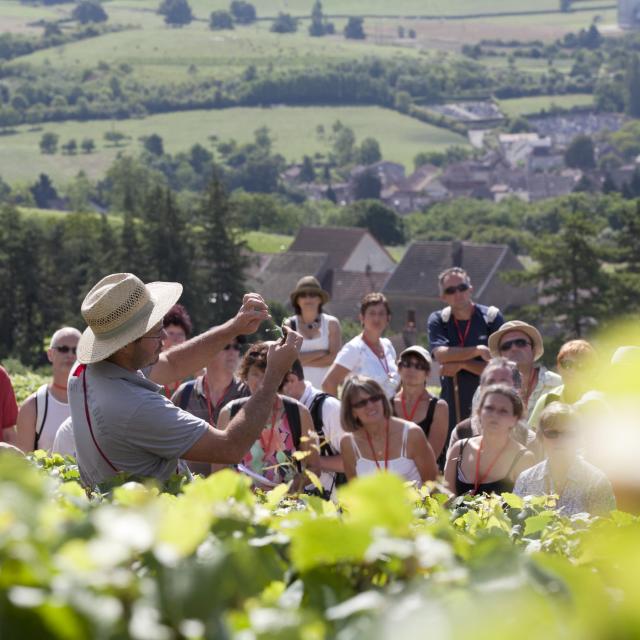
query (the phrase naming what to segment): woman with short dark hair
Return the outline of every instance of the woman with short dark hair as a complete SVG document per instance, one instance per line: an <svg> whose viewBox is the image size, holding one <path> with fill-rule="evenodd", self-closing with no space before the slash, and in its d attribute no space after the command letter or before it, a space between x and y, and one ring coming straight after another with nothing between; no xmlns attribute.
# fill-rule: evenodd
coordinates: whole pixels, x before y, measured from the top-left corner
<svg viewBox="0 0 640 640"><path fill-rule="evenodd" d="M369 377L377 381L382 387L387 398L391 399L395 395L400 379L396 362L396 352L389 339L381 337L389 324L390 316L390 308L386 298L382 293L370 293L361 298L360 319L363 329L362 333L356 336L342 347L325 378L322 386L324 391L336 396L338 388L349 374Z"/></svg>
<svg viewBox="0 0 640 640"><path fill-rule="evenodd" d="M374 379L355 376L347 379L343 390L341 413L342 426L347 435L342 438L341 447L345 471L348 479L381 471L388 471L398 474L406 480L420 484L429 480L435 480L438 471L434 454L421 428L410 422L392 416L390 403L381 386Z"/></svg>
<svg viewBox="0 0 640 640"><path fill-rule="evenodd" d="M401 381L400 386L392 404L395 415L410 421L421 427L438 460L442 453L448 436L448 406L446 402L430 394L426 386L431 369L431 358L427 350L423 347L416 345L403 350L398 360L398 365Z"/></svg>

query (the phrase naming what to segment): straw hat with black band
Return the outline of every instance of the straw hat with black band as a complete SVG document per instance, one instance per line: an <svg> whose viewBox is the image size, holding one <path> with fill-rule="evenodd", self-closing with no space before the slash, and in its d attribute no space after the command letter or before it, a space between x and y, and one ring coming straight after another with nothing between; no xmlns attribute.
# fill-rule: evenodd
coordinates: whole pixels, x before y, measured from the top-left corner
<svg viewBox="0 0 640 640"><path fill-rule="evenodd" d="M137 277L130 273L120 273L107 276L98 282L89 292L82 303L81 312L88 326L80 338L77 349L77 358L80 363L89 364L104 360L120 349L141 337L161 321L165 315L181 296L183 288L181 284L172 282L154 282L145 284Z"/></svg>
<svg viewBox="0 0 640 640"><path fill-rule="evenodd" d="M490 335L488 342L488 346L492 356L497 357L502 355L499 348L503 336L510 332L520 332L526 335L531 339L533 352L533 358L536 362L544 353L543 341L540 333L534 326L522 321L515 320L504 323L499 330Z"/></svg>
<svg viewBox="0 0 640 640"><path fill-rule="evenodd" d="M326 304L330 299L329 293L322 288L318 280L313 276L303 276L298 282L295 289L291 292L290 297L291 305L295 308L297 297L304 293L311 293L317 295L321 298L321 304Z"/></svg>

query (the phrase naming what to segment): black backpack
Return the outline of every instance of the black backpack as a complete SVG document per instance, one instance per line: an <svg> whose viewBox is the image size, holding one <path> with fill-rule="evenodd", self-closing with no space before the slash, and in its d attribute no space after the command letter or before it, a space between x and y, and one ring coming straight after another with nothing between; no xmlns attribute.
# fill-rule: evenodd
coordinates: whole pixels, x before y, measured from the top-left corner
<svg viewBox="0 0 640 640"><path fill-rule="evenodd" d="M322 410L325 400L331 395L327 393L321 392L314 397L309 408L315 430L321 440L320 455L327 456L332 456L336 455L324 435L322 414ZM345 473L336 473L334 485L339 486L347 483L347 479Z"/></svg>

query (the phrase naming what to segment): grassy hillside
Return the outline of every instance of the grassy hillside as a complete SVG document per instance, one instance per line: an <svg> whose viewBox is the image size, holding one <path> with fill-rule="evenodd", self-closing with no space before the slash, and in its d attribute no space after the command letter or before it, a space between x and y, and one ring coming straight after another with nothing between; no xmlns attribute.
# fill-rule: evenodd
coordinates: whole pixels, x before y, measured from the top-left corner
<svg viewBox="0 0 640 640"><path fill-rule="evenodd" d="M466 144L466 139L447 130L428 125L393 111L375 107L277 107L268 109L252 108L240 108L224 110L182 112L152 116L140 120L73 122L45 125L41 128L19 127L16 134L4 136L0 148L0 175L7 181L33 180L39 172L46 172L56 181L69 179L82 169L91 177L99 177L120 152L136 154L142 149L138 137L157 133L163 137L165 150L170 152L185 151L197 142L212 147L208 136L216 136L218 140L237 139L240 143L252 139L254 130L262 126L268 126L273 136L275 149L290 161L301 160L304 154L327 153L330 144L328 137L332 123L338 120L354 129L358 142L367 136L373 136L380 142L383 158L403 163L410 170L414 155L421 151L442 149L453 144ZM57 132L61 145L73 136L79 144L84 137L94 138L97 151L89 155L80 153L74 156L41 154L38 144L43 132ZM107 146L103 138L104 133L113 129L132 136L125 147ZM317 125L323 125L327 133L321 137L316 132Z"/></svg>
<svg viewBox="0 0 640 640"><path fill-rule="evenodd" d="M550 96L538 96L522 98L503 100L499 101L500 107L505 114L511 117L517 117L523 115L534 114L544 110L549 110L555 106L567 109L572 107L581 106L589 106L593 105L593 95L589 94L568 94L570 95Z"/></svg>

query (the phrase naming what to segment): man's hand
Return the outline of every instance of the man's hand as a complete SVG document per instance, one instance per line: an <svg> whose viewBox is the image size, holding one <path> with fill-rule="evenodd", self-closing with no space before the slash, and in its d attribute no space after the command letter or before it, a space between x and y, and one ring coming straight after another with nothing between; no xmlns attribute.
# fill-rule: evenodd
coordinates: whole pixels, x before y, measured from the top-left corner
<svg viewBox="0 0 640 640"><path fill-rule="evenodd" d="M263 321L270 318L269 310L264 300L259 294L254 293L250 293L243 296L243 304L233 320L233 328L237 335L246 335L255 333Z"/></svg>
<svg viewBox="0 0 640 640"><path fill-rule="evenodd" d="M456 375L460 371L462 363L458 362L450 362L440 366L440 375L446 377L452 377Z"/></svg>
<svg viewBox="0 0 640 640"><path fill-rule="evenodd" d="M489 346L481 345L477 345L476 347L477 355L482 358L485 362L489 362L491 360L492 356L488 347Z"/></svg>
<svg viewBox="0 0 640 640"><path fill-rule="evenodd" d="M290 370L293 363L298 357L303 341L303 337L298 333L288 329L284 343L273 343L269 345L267 356L267 366L265 376L273 376L280 382Z"/></svg>

